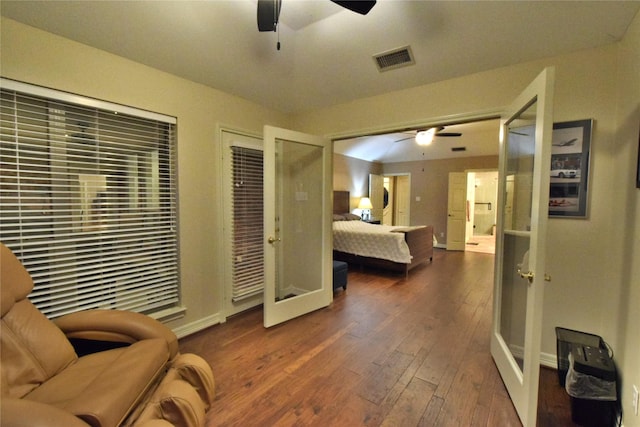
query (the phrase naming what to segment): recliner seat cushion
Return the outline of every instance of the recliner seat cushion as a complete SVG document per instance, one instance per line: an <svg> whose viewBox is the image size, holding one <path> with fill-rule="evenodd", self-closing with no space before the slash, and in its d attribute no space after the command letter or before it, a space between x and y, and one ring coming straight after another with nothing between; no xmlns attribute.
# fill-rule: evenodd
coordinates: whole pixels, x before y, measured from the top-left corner
<svg viewBox="0 0 640 427"><path fill-rule="evenodd" d="M150 388L156 384L164 373L169 356L166 343L162 338L141 341L130 346L84 356L23 398L52 405L74 414L93 426L109 427L119 425Z"/></svg>

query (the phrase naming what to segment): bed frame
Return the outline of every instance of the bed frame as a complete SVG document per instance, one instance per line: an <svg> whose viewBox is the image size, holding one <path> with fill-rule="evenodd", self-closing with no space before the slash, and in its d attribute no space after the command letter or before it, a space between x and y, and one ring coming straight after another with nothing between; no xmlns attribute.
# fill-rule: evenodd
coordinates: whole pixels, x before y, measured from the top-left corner
<svg viewBox="0 0 640 427"><path fill-rule="evenodd" d="M427 226L419 228L408 228L404 230L400 228L394 231L404 233L405 239L412 256L412 261L409 263L399 263L383 259L367 257L357 255L333 250L333 259L357 265L377 268L397 272L403 272L407 278L409 271L427 261L433 261L433 226ZM333 198L333 214L342 214L350 212L350 196L348 191L334 191Z"/></svg>

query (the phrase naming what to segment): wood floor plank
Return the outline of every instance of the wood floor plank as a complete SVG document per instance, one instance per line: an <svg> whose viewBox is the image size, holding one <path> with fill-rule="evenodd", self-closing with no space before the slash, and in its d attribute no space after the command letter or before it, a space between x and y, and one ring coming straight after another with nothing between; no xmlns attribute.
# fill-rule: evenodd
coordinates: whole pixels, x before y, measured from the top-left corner
<svg viewBox="0 0 640 427"><path fill-rule="evenodd" d="M358 388L357 394L362 397L378 405L379 406L413 360L413 356L407 355L400 352L394 352L387 360L377 371L373 371L369 377L364 379Z"/></svg>
<svg viewBox="0 0 640 427"><path fill-rule="evenodd" d="M399 427L403 426L410 427L417 425L428 404L430 397L434 393L435 389L434 385L417 378L414 378L406 387L402 393L391 411L384 419L381 426L388 427Z"/></svg>
<svg viewBox="0 0 640 427"><path fill-rule="evenodd" d="M331 306L268 329L262 327L262 309L258 308L229 318L226 322L180 340L181 351L198 353L211 364L216 378L216 399L207 415L207 426L430 426L521 426L520 422L489 352L492 315L493 256L479 253L435 251L433 263L414 269L409 276L366 269L349 269L347 290L336 292ZM561 426L574 427L570 419L569 398L559 385L554 371L542 369L541 373L539 427Z"/></svg>

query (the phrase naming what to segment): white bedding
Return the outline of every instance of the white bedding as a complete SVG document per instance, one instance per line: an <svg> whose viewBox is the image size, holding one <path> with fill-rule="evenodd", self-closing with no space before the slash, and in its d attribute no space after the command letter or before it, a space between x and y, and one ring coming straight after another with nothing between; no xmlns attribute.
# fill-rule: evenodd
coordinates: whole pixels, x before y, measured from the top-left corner
<svg viewBox="0 0 640 427"><path fill-rule="evenodd" d="M398 229L407 230L408 227L400 227L380 225L375 225L360 221L333 221L333 249L342 252L368 257L384 259L400 263L410 263L412 258L409 248L406 243L404 233L400 232L394 232L391 230Z"/></svg>

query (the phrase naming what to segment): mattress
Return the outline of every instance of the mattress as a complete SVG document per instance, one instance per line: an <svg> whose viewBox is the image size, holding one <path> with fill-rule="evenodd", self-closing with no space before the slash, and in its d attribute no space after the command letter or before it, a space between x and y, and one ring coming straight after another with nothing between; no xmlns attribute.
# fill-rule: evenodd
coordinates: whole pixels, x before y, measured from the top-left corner
<svg viewBox="0 0 640 427"><path fill-rule="evenodd" d="M400 227L370 224L362 221L333 221L333 249L337 251L368 257L383 259L400 263L410 263L412 258L409 248L405 240L405 236L403 232L394 232L394 230L401 231L407 231L412 227Z"/></svg>

